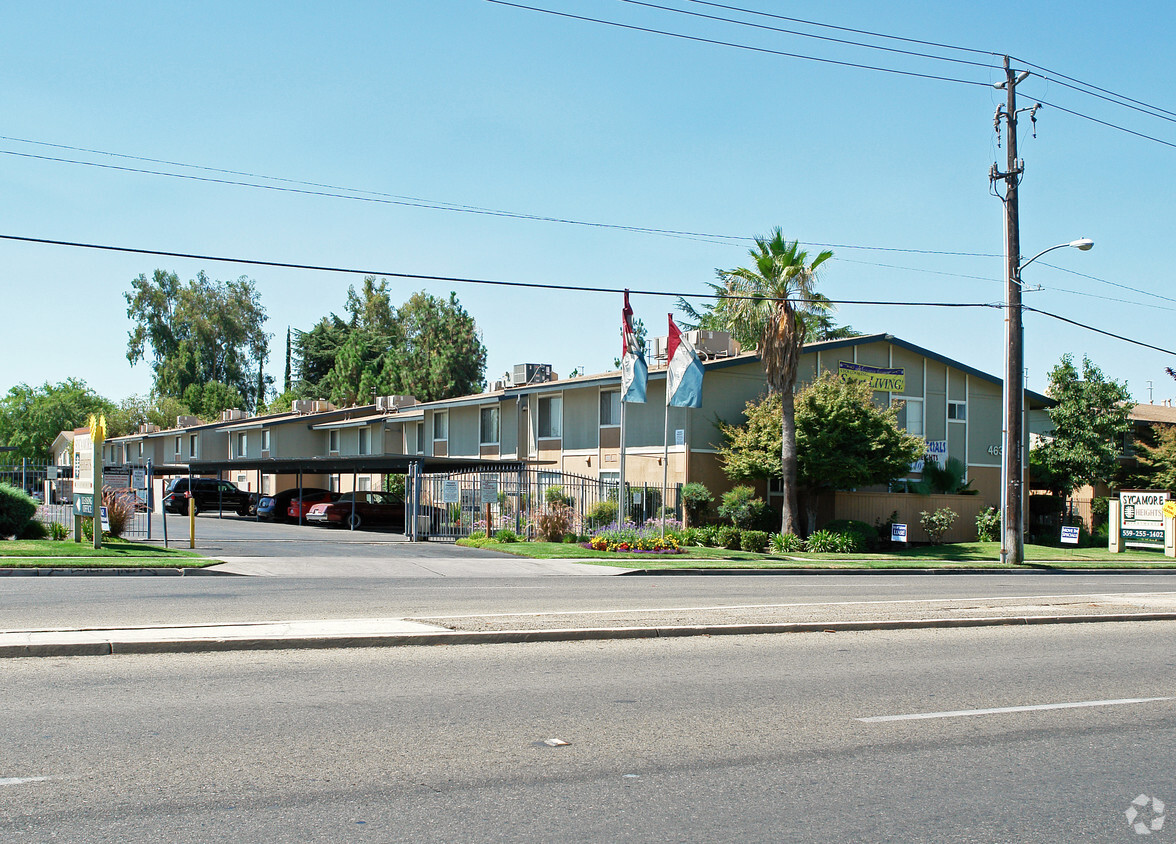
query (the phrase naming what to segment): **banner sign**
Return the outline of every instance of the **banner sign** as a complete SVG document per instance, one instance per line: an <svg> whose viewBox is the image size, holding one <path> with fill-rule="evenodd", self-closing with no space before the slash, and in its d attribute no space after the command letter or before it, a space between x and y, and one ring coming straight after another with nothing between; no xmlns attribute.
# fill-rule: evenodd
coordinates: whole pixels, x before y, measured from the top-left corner
<svg viewBox="0 0 1176 844"><path fill-rule="evenodd" d="M94 449L91 438L89 434L78 434L74 441L74 461L73 466L74 492L92 494L94 490L93 485L93 471Z"/></svg>
<svg viewBox="0 0 1176 844"><path fill-rule="evenodd" d="M1163 506L1172 497L1168 491L1120 491L1121 534L1127 546L1151 548L1164 546Z"/></svg>
<svg viewBox="0 0 1176 844"><path fill-rule="evenodd" d="M926 460L934 462L941 468L945 466L947 458L947 440L939 441L927 441L927 447L924 456L910 465L910 471L913 473L922 473L924 469L924 465Z"/></svg>
<svg viewBox="0 0 1176 844"><path fill-rule="evenodd" d="M844 381L866 381L873 390L905 393L905 370L901 368L888 369L875 367L843 361L838 362L838 374Z"/></svg>

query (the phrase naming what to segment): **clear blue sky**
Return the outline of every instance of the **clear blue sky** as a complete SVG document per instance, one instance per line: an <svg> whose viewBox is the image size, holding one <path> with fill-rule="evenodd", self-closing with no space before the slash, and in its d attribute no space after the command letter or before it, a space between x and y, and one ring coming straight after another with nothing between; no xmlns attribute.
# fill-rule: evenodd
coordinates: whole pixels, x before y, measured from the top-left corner
<svg viewBox="0 0 1176 844"><path fill-rule="evenodd" d="M1001 255L1003 206L989 194L988 168L999 159L991 120L1002 91L880 73L625 30L472 0L430 2L189 4L20 2L6 5L0 44L0 234L371 270L653 291L703 292L715 269L743 264L748 244L729 239L673 237L171 178L32 158L43 156L288 187L297 185L54 148L47 143L538 216L748 238L778 225L813 251L837 243L821 287L830 298L999 303L1003 296L1002 258L877 251L864 246ZM1022 244L1025 255L1084 235L1097 241L1094 251L1059 250L1026 271L1026 304L1162 347L1175 347L1176 293L1168 282L1175 150L1045 107L1034 139L1022 119ZM347 288L362 277L0 242L4 352L0 359L0 388L79 377L113 400L150 390L150 369L127 364L125 293L134 277L163 266L188 280L203 268L215 279L254 278L274 332L270 370L280 379L286 326L308 328L328 311L342 312ZM1008 54L1162 108L1172 108L1171 4L1050 3L743 2L738 5L839 25ZM620 296L393 280L394 302L421 288L441 297L453 289L485 334L491 380L517 362L551 362L559 373L608 370L619 349ZM947 52L991 67L952 65L696 19L609 0L536 0L530 5L765 48L989 82L1002 79L995 57ZM1127 380L1138 401L1176 396L1172 358L1030 313L1025 321L1029 386L1040 391L1061 353L1088 354L1110 376ZM845 306L837 318L865 332L889 332L994 374L1002 372L1001 311ZM1032 77L1019 88L1025 106L1037 98L1176 143L1176 125ZM633 294L633 307L654 333L662 333L673 299ZM664 0L668 6L732 16L685 0ZM858 36L760 19L764 23L849 38ZM1104 281L1052 269L1045 261Z"/></svg>

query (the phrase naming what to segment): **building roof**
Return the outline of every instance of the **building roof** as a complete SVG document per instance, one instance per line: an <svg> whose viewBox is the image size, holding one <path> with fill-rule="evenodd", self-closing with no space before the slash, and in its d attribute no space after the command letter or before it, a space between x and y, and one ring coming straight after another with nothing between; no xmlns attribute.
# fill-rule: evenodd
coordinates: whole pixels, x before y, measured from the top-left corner
<svg viewBox="0 0 1176 844"><path fill-rule="evenodd" d="M1176 407L1166 405L1146 404L1135 404L1128 417L1136 422L1170 424L1176 424Z"/></svg>

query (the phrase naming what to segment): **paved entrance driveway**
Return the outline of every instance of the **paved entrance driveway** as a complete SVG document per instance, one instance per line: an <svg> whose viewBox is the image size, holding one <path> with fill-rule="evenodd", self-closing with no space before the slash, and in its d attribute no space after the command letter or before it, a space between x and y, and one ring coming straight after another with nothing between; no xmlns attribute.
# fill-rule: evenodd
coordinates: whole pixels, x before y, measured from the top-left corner
<svg viewBox="0 0 1176 844"><path fill-rule="evenodd" d="M213 569L231 574L312 577L496 577L554 575L585 575L606 576L618 573L620 569L555 560L545 561L511 557L493 552L461 547L449 542L408 542L402 534L375 530L352 531L345 529L278 524L230 516L201 515L196 518L196 550L224 562ZM169 546L186 548L188 544L188 519L168 516ZM153 515L153 539L161 539L164 531L160 515Z"/></svg>

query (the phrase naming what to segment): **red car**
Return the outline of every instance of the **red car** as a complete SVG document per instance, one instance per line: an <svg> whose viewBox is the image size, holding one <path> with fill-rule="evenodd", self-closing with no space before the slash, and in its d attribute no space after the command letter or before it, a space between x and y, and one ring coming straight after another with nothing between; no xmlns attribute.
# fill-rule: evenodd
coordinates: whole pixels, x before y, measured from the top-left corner
<svg viewBox="0 0 1176 844"><path fill-rule="evenodd" d="M354 493L345 493L333 502L321 502L311 506L305 517L307 522L317 524L347 525L355 529L366 524L391 526L403 530L405 523L405 502L395 494L375 491L359 491Z"/></svg>
<svg viewBox="0 0 1176 844"><path fill-rule="evenodd" d="M306 491L301 499L301 513L300 509L300 503L298 498L292 498L287 509L287 518L292 521L298 521L300 515L305 520L311 508L315 504L332 502L339 498L340 494L336 492L322 491L312 492Z"/></svg>

